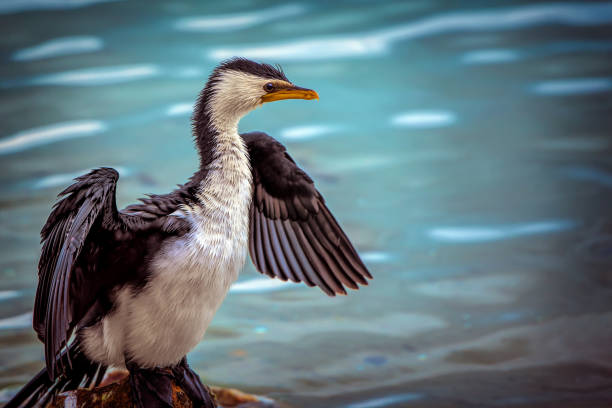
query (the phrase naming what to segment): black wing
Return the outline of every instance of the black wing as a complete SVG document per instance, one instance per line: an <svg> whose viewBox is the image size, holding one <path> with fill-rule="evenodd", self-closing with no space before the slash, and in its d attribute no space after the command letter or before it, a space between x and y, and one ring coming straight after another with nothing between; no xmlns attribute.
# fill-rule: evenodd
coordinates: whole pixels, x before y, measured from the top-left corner
<svg viewBox="0 0 612 408"><path fill-rule="evenodd" d="M317 191L311 178L299 168L287 153L283 145L264 133L254 132L241 135L247 145L253 172L254 190L250 218L249 251L254 264L259 272L282 279L305 283L309 286L318 285L327 295L346 294L344 286L358 290L358 284L367 285L367 278L372 278L356 251L327 207L321 194Z"/></svg>
<svg viewBox="0 0 612 408"><path fill-rule="evenodd" d="M39 337L45 344L45 356L48 374L54 379L63 362L59 357L62 350L66 346L74 328L81 316L75 316L83 306L83 302L94 302L94 300L78 299L71 295L71 285L75 280L82 283L94 284L87 281L86 272L75 266L84 246L101 230L129 230L131 223L118 214L115 202L115 193L118 174L113 168L100 168L76 179L75 183L60 193L61 200L57 202L41 232L43 246L39 266L39 281L36 296L33 318L33 326ZM96 278L89 276L90 282ZM86 288L76 288L85 292Z"/></svg>

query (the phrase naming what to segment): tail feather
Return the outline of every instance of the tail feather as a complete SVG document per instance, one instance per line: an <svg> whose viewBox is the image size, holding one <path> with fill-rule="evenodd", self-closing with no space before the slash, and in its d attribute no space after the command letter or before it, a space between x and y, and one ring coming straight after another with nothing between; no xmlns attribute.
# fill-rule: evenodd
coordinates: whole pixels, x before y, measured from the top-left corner
<svg viewBox="0 0 612 408"><path fill-rule="evenodd" d="M64 364L65 370L55 381L51 381L46 369L42 370L19 391L3 408L43 408L56 396L61 392L73 390L77 388L86 388L99 386L106 372L107 367L89 360L84 354L76 342L68 350L63 352L59 358L66 361L70 358L71 366Z"/></svg>

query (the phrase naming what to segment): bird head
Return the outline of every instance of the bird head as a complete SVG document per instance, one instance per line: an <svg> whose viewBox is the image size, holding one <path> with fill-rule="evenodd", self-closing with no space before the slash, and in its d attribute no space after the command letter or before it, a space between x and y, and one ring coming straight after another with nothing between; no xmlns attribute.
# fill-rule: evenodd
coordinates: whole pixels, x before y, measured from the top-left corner
<svg viewBox="0 0 612 408"><path fill-rule="evenodd" d="M229 126L237 126L238 121L249 112L265 103L287 99L318 99L318 94L312 90L296 86L289 81L281 69L268 64L259 63L242 58L235 58L224 62L215 68L199 98L194 117L196 127L200 118L207 118L215 128L220 130Z"/></svg>

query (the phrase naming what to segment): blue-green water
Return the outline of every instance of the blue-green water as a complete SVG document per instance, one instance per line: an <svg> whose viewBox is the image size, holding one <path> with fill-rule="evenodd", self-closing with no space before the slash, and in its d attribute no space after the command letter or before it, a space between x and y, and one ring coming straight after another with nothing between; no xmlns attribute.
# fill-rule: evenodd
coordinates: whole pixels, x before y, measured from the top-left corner
<svg viewBox="0 0 612 408"><path fill-rule="evenodd" d="M248 265L217 315L204 341L189 356L207 383L227 385L268 395L295 407L480 406L610 406L612 396L612 3L583 1L572 3L526 2L362 1L277 3L258 1L208 3L183 1L5 0L0 2L0 380L3 399L42 367L42 350L30 327L41 228L57 193L77 175L102 164L120 169L118 204L125 205L146 193L168 191L188 178L198 165L190 134L190 106L218 60L237 55L280 64L294 83L319 91L319 102L289 101L266 105L241 121L241 131L264 130L284 142L292 155L312 176L375 276L370 286L343 298L328 298L316 289L268 280Z"/></svg>

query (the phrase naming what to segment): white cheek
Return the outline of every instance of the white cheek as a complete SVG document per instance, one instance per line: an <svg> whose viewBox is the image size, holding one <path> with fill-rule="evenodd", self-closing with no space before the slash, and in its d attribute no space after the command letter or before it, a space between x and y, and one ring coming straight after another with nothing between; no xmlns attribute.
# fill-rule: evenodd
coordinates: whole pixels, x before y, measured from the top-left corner
<svg viewBox="0 0 612 408"><path fill-rule="evenodd" d="M261 97L266 93L263 87L267 81L259 77L249 74L237 71L228 71L221 74L219 81L215 86L215 92L209 105L209 111L214 124L218 129L230 126L236 126L241 117L261 105Z"/></svg>

